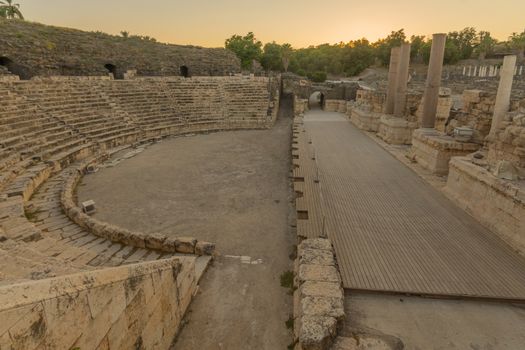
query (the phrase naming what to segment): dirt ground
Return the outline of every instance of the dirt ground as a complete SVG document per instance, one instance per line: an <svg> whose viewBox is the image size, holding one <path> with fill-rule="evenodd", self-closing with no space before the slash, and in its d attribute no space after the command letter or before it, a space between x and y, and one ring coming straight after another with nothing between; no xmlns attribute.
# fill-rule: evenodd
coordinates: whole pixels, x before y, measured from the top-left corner
<svg viewBox="0 0 525 350"><path fill-rule="evenodd" d="M356 349L368 349L364 344L374 344L374 349L396 350L516 350L525 348L525 305L479 301L429 299L414 297L352 293L345 297L345 308L349 318L341 335L359 340L362 346Z"/></svg>
<svg viewBox="0 0 525 350"><path fill-rule="evenodd" d="M80 200L94 199L97 207L97 218L129 229L194 237L216 243L220 254L201 280L199 293L190 306L185 325L174 346L175 350L212 349L285 349L292 341L290 332L285 324L292 312L292 300L286 289L280 286L280 274L293 268L289 257L295 241L291 228L293 209L289 174L290 166L291 118L286 109L271 130L224 132L166 140L119 164L85 177L78 191Z"/></svg>

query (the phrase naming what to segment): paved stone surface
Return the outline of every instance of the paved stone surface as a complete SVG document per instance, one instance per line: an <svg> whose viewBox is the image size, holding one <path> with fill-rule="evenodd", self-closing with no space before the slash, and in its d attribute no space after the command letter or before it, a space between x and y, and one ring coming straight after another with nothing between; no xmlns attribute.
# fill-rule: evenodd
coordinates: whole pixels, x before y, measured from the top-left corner
<svg viewBox="0 0 525 350"><path fill-rule="evenodd" d="M436 295L508 299L525 299L525 260L502 241L438 192L369 138L339 114L319 111L312 111L305 115L305 124L316 151L327 232L335 247L345 289Z"/></svg>

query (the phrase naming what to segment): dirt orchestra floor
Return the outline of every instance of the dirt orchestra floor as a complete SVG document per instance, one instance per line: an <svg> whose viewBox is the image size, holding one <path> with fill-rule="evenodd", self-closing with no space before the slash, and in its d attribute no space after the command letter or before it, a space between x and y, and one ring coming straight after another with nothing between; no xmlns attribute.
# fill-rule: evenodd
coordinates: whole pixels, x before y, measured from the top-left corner
<svg viewBox="0 0 525 350"><path fill-rule="evenodd" d="M216 243L219 256L201 280L199 292L191 305L186 318L186 323L173 349L285 349L293 341L285 323L292 312L292 298L280 284L280 274L293 269L290 257L295 239L291 230L293 207L289 174L290 166L291 119L282 117L271 130L223 132L164 140L132 158L124 160L116 166L102 169L96 173L85 177L79 189L79 200L94 199L97 207L96 218L133 230L148 232L160 232L181 236L191 236Z"/></svg>

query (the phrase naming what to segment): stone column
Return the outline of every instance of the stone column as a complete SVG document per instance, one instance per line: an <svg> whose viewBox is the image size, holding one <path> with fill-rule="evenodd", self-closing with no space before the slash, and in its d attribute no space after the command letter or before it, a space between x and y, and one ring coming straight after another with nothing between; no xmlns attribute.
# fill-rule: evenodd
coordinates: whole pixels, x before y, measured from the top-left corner
<svg viewBox="0 0 525 350"><path fill-rule="evenodd" d="M396 82L395 106L394 107L394 116L399 117L403 117L406 105L406 100L407 88L409 69L410 57L410 53L411 45L407 43L403 43L401 47L400 52L400 56Z"/></svg>
<svg viewBox="0 0 525 350"><path fill-rule="evenodd" d="M401 47L394 47L391 51L391 55L390 60L388 78L388 85L387 96L385 104L384 113L387 114L393 114L394 112L396 88L397 75L399 66L399 62L401 50Z"/></svg>
<svg viewBox="0 0 525 350"><path fill-rule="evenodd" d="M496 133L505 115L509 110L512 87L517 58L517 55L509 55L504 58L503 66L500 71L500 80L495 103L490 133L489 135L492 136Z"/></svg>
<svg viewBox="0 0 525 350"><path fill-rule="evenodd" d="M435 128L435 121L437 110L443 65L445 45L446 41L446 34L434 34L432 43L430 60L429 64L425 91L423 100L422 121L421 128Z"/></svg>

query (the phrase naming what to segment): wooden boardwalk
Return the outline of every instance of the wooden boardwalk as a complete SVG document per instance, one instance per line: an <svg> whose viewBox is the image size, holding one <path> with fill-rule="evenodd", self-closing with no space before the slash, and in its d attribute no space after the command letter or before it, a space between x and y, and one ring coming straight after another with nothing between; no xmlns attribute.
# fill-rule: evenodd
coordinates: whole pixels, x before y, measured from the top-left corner
<svg viewBox="0 0 525 350"><path fill-rule="evenodd" d="M345 288L353 290L405 293L421 295L459 297L469 297L525 301L525 260L507 245L388 153L339 114L319 111L312 111L305 115L305 127L315 150L317 164L319 170L322 210L325 217L325 230L334 244Z"/></svg>

